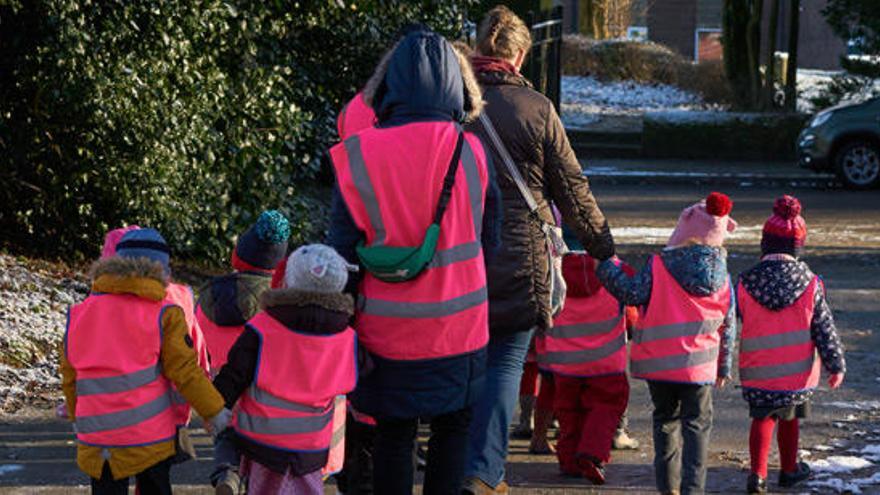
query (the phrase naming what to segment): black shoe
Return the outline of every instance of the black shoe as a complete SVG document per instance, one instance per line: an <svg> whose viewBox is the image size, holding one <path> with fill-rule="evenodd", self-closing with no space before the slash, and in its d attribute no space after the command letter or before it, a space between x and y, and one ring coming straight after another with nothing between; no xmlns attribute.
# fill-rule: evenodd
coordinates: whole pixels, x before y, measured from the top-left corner
<svg viewBox="0 0 880 495"><path fill-rule="evenodd" d="M779 486L785 488L791 487L809 478L811 473L810 466L803 462L799 462L797 465L797 470L792 473L787 473L780 471L778 483Z"/></svg>
<svg viewBox="0 0 880 495"><path fill-rule="evenodd" d="M767 487L766 480L754 473L751 473L748 478L747 487L747 493L752 494L763 494L767 492Z"/></svg>

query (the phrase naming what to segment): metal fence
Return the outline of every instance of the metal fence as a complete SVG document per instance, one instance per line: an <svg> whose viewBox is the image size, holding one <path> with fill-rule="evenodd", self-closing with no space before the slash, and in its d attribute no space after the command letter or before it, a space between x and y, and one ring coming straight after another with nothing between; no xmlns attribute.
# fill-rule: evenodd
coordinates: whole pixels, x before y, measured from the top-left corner
<svg viewBox="0 0 880 495"><path fill-rule="evenodd" d="M560 107L563 22L563 6L557 6L550 10L537 13L531 12L527 15L526 22L530 27L533 44L525 65L522 73L534 84L535 88L550 99L559 113Z"/></svg>

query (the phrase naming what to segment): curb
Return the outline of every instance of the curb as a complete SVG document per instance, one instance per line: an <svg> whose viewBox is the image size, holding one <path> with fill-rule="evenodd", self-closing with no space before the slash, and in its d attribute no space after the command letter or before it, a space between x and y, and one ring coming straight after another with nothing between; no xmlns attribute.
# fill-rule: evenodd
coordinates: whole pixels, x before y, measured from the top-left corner
<svg viewBox="0 0 880 495"><path fill-rule="evenodd" d="M785 186L799 188L813 188L836 189L842 186L835 176L828 174L798 174L784 175L752 173L728 173L672 172L638 171L612 172L594 171L586 169L584 174L592 184L631 185L646 185L653 184L676 185L719 185L743 187L772 187Z"/></svg>

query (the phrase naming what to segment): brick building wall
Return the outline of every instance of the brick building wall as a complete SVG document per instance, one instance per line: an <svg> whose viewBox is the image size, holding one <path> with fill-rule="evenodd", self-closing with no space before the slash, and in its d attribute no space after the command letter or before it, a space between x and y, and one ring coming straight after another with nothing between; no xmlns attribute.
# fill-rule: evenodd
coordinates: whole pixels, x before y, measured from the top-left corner
<svg viewBox="0 0 880 495"><path fill-rule="evenodd" d="M649 3L647 21L649 39L658 43L663 44L688 57L693 57L695 49L695 30L697 26L698 0L655 0Z"/></svg>

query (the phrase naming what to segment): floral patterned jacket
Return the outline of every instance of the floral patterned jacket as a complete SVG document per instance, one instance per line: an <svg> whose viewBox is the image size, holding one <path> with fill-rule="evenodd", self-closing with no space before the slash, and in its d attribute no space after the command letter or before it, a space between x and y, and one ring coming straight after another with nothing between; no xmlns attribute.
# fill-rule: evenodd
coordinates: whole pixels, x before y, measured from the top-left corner
<svg viewBox="0 0 880 495"><path fill-rule="evenodd" d="M764 260L741 274L739 280L747 292L760 304L769 310L780 310L793 304L805 291L815 276L806 263L792 258ZM846 368L843 346L838 335L830 309L825 296L824 286L820 284L815 296L815 305L811 323L811 337L817 349L823 365L829 373L844 373ZM812 395L812 391L790 392L776 392L743 388L743 397L754 407L781 407L805 403Z"/></svg>

